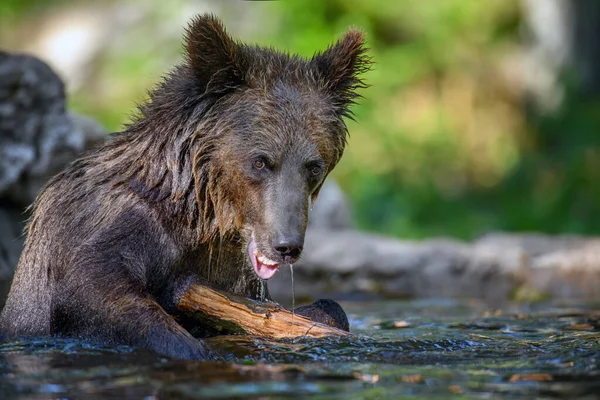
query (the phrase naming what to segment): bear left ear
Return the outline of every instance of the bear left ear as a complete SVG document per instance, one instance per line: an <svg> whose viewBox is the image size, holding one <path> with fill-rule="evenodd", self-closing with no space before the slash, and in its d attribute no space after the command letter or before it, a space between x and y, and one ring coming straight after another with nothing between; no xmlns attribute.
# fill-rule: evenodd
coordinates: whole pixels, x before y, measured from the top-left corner
<svg viewBox="0 0 600 400"><path fill-rule="evenodd" d="M370 58L366 54L367 49L364 45L364 33L352 28L338 41L323 52L317 54L309 61L316 71L324 88L332 97L339 115L352 118L352 113L349 109L360 95L356 93L356 89L368 87L359 76L370 69L372 63Z"/></svg>
<svg viewBox="0 0 600 400"><path fill-rule="evenodd" d="M211 14L204 14L194 18L186 30L185 45L187 64L193 71L198 86L204 93L224 93L243 84L245 73L247 69L247 62L244 56L242 46L228 35L221 21Z"/></svg>

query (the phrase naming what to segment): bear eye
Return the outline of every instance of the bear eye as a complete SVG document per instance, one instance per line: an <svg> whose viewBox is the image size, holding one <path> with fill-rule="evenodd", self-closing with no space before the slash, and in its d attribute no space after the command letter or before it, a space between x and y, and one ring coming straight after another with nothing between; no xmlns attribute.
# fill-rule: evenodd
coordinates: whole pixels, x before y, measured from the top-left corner
<svg viewBox="0 0 600 400"><path fill-rule="evenodd" d="M322 170L323 169L319 166L313 166L310 171L313 176L317 176L321 174Z"/></svg>
<svg viewBox="0 0 600 400"><path fill-rule="evenodd" d="M263 169L266 165L265 161L261 158L257 158L253 163L254 168L259 169L257 170Z"/></svg>

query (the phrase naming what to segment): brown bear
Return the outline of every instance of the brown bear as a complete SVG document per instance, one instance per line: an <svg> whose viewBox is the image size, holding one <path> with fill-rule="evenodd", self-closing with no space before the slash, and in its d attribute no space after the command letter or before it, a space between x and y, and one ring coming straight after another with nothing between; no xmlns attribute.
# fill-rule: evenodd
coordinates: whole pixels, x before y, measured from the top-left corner
<svg viewBox="0 0 600 400"><path fill-rule="evenodd" d="M213 357L203 341L193 337L179 322L175 305L190 283L198 282L251 298L268 298L265 282L284 264L296 262L302 251L310 201L315 199L324 180L343 154L347 131L343 118L352 116L349 108L358 96L355 90L365 86L359 75L369 68L361 31L349 30L336 44L308 59L234 41L216 17L206 14L193 19L185 34L185 61L173 69L151 93L135 120L106 144L73 162L47 184L34 202L25 245L0 322L0 332L8 337L59 335L144 347L175 357L201 359Z"/></svg>

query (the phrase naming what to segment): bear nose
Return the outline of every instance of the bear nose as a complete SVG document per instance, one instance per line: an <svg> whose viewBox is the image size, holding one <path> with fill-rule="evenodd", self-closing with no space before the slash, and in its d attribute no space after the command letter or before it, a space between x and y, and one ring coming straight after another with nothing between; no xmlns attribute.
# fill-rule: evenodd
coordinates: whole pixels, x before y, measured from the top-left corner
<svg viewBox="0 0 600 400"><path fill-rule="evenodd" d="M286 260L298 258L302 251L303 247L303 241L287 238L282 239L274 240L272 246L276 253L278 254Z"/></svg>

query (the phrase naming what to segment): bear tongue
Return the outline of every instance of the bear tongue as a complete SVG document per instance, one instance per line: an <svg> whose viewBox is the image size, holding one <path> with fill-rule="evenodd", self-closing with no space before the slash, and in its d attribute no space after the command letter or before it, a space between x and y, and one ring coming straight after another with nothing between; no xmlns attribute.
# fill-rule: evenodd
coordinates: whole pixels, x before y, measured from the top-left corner
<svg viewBox="0 0 600 400"><path fill-rule="evenodd" d="M271 278L277 271L279 267L279 264L266 264L259 261L259 258L263 259L267 258L257 250L256 244L253 237L248 246L248 254L256 274L262 279L267 280Z"/></svg>
<svg viewBox="0 0 600 400"><path fill-rule="evenodd" d="M255 271L256 273L261 279L266 280L270 279L278 270L279 266L279 264L273 265L267 265L263 264L258 261L256 265L254 265Z"/></svg>

